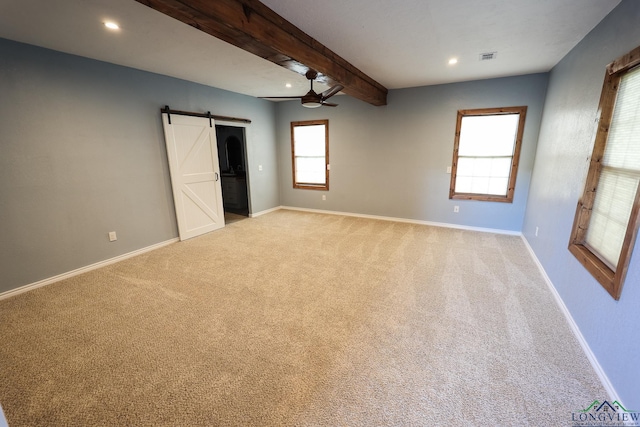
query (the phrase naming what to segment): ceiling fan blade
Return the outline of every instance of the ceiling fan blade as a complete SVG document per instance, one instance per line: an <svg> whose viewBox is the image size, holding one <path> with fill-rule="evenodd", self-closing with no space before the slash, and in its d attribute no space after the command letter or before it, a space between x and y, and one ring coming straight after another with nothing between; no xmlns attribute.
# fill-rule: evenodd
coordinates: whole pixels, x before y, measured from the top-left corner
<svg viewBox="0 0 640 427"><path fill-rule="evenodd" d="M258 97L261 99L300 99L303 97L301 96L268 96L264 97Z"/></svg>
<svg viewBox="0 0 640 427"><path fill-rule="evenodd" d="M306 77L310 80L310 90L305 95L299 96L286 96L264 97L258 97L262 99L300 99L303 106L310 108L314 108L323 105L331 107L337 107L339 104L328 103L324 101L339 92L344 88L342 85L335 85L324 92L320 94L316 93L313 89L313 81L317 76L317 72L311 69L307 71Z"/></svg>
<svg viewBox="0 0 640 427"><path fill-rule="evenodd" d="M327 99L341 91L344 87L341 85L335 85L322 93L321 95L323 100Z"/></svg>

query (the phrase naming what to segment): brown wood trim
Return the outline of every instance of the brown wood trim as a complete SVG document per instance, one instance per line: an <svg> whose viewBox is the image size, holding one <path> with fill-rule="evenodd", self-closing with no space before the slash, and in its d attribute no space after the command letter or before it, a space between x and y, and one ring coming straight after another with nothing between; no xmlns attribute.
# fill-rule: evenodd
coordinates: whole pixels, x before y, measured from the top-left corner
<svg viewBox="0 0 640 427"><path fill-rule="evenodd" d="M449 197L451 198L449 199L470 200L497 202L512 203L512 198L510 199L506 196L490 195L486 194L466 193L455 193Z"/></svg>
<svg viewBox="0 0 640 427"><path fill-rule="evenodd" d="M515 187L517 175L522 144L526 120L527 106L522 106L520 107L515 107L508 109L512 112L518 111L519 119L516 141L512 161L512 165L507 195L507 199L511 202L513 201L515 192Z"/></svg>
<svg viewBox="0 0 640 427"><path fill-rule="evenodd" d="M616 293L614 284L615 274L609 267L587 248L583 245L571 243L568 249L576 258L605 289L615 300L619 299L619 293L616 298Z"/></svg>
<svg viewBox="0 0 640 427"><path fill-rule="evenodd" d="M640 46L628 53L618 58L607 66L597 113L598 123L590 164L582 196L578 202L569 244L569 250L606 290L616 301L620 298L640 223L640 188L637 190L619 258L615 271L608 266L591 250L586 246L585 241L601 173L603 168L602 163L615 106L616 99L620 81L625 72L640 64Z"/></svg>
<svg viewBox="0 0 640 427"><path fill-rule="evenodd" d="M458 110L456 122L456 127L450 184L449 195L449 199L459 199L511 203L514 197L517 174L526 118L527 106L517 106L515 107L507 107L474 109ZM499 115L501 114L520 114L519 120L509 180L506 196L501 196L485 194L465 193L455 193L455 187L456 179L460 137L462 118L466 116L478 116Z"/></svg>
<svg viewBox="0 0 640 427"><path fill-rule="evenodd" d="M293 188L298 189L318 190L325 191L329 191L329 170L326 166L330 165L329 158L329 119L319 120L299 121L291 122L290 126L291 144L292 168L292 176ZM295 156L295 151L294 128L297 126L308 126L311 125L325 125L325 185L302 183L296 183Z"/></svg>
<svg viewBox="0 0 640 427"><path fill-rule="evenodd" d="M376 106L387 105L387 89L338 55L257 0L135 0L141 3L215 37L297 73L304 75L310 67L320 73L317 81L333 86L339 84L344 86L342 92Z"/></svg>
<svg viewBox="0 0 640 427"><path fill-rule="evenodd" d="M607 68L607 72L610 74L616 74L625 71L634 67L640 64L640 45L628 53L613 61Z"/></svg>
<svg viewBox="0 0 640 427"><path fill-rule="evenodd" d="M571 239L583 244L590 219L600 175L602 171L602 161L604 154L610 126L613 115L614 106L620 79L620 74L611 75L606 72L598 108L598 124L588 173L582 198L579 202L581 208L578 215L575 220L577 222L576 235Z"/></svg>
<svg viewBox="0 0 640 427"><path fill-rule="evenodd" d="M476 109L470 109L458 110L464 116L481 116L488 115L511 114L520 113L524 110L525 113L528 106L515 106L511 107L486 108Z"/></svg>
<svg viewBox="0 0 640 427"><path fill-rule="evenodd" d="M454 146L452 164L451 174L449 195L449 199L453 199L455 195L455 187L457 172L458 155L459 149L460 135L461 125L462 119L464 115L464 111L469 111L467 110L459 110L457 113L456 124L456 128L454 140Z"/></svg>

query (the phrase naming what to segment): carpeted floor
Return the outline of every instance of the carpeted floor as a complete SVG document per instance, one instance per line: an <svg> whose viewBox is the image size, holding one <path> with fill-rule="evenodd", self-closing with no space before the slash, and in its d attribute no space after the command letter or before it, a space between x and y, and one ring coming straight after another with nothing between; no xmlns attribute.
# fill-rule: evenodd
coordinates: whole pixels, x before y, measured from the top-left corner
<svg viewBox="0 0 640 427"><path fill-rule="evenodd" d="M0 302L0 401L10 426L113 425L228 426L512 426L570 425L572 412L606 395L519 237L284 210L233 223L219 231L170 246Z"/></svg>

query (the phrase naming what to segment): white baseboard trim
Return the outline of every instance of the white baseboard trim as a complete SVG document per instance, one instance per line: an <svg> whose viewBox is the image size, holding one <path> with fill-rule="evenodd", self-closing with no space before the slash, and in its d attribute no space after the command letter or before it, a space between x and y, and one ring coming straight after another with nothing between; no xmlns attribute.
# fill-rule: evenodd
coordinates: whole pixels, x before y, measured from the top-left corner
<svg viewBox="0 0 640 427"><path fill-rule="evenodd" d="M282 209L282 206L278 206L273 208L272 208L254 213L250 213L249 216L249 217L253 218L261 216L278 210Z"/></svg>
<svg viewBox="0 0 640 427"><path fill-rule="evenodd" d="M379 220L415 224L439 227L465 230L470 231L484 232L507 235L521 236L522 232L516 231L488 228L468 226L455 224L418 220L402 218L381 216L355 213L336 211L323 210L303 208L287 206L281 206L280 209L325 214L347 216Z"/></svg>
<svg viewBox="0 0 640 427"><path fill-rule="evenodd" d="M547 284L558 306L564 315L574 335L578 341L595 372L606 391L611 402L617 401L622 402L609 379L586 341L579 328L558 292L532 248L524 235L522 235L522 239L530 254Z"/></svg>
<svg viewBox="0 0 640 427"><path fill-rule="evenodd" d="M106 260L102 261L49 278L43 280L1 293L0 294L0 300L6 299L56 282L69 278L116 263L141 254L152 251L179 241L179 238L175 238L143 248Z"/></svg>

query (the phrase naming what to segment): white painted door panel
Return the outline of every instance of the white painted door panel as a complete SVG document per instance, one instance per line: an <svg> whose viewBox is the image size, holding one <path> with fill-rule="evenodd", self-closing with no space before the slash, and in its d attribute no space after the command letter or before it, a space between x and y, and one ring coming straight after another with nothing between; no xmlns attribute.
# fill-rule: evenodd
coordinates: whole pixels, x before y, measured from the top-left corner
<svg viewBox="0 0 640 427"><path fill-rule="evenodd" d="M181 241L224 227L224 215L222 199L222 194L215 128L208 118L203 118L172 114L170 118L170 124L168 114L164 113L162 115L178 226Z"/></svg>

